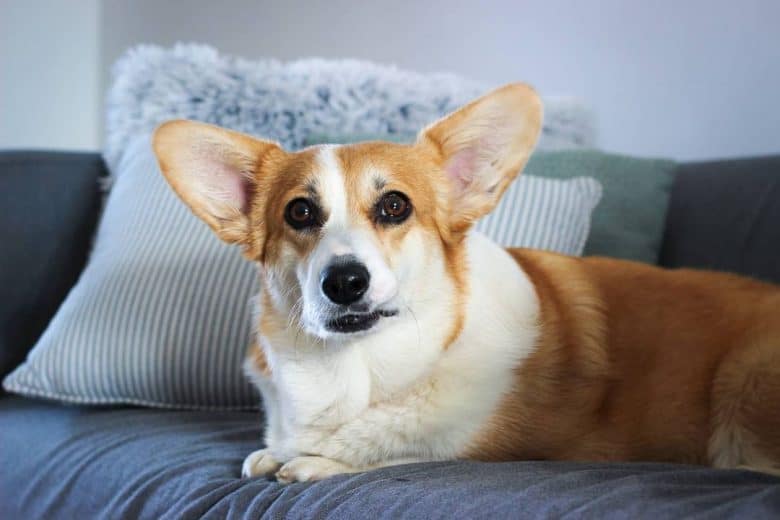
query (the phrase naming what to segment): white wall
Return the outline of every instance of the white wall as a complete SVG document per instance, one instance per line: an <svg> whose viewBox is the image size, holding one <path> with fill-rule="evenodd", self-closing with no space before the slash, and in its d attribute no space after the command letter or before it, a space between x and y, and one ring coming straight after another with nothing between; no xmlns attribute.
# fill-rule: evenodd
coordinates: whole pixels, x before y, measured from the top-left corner
<svg viewBox="0 0 780 520"><path fill-rule="evenodd" d="M143 41L168 45L180 40L212 43L225 52L246 56L290 59L307 56L355 57L393 63L423 72L447 70L495 84L518 79L528 80L546 95L571 94L587 100L597 111L601 144L608 150L643 155L659 155L685 159L780 153L780 29L780 1L776 0L514 0L473 1L447 0L345 1L165 0L59 0L3 0L0 33L0 147L18 144L89 147L95 145L103 94L110 64L129 46ZM100 52L91 46L98 31L90 23L100 11ZM100 96L93 91L96 56L99 61Z"/></svg>
<svg viewBox="0 0 780 520"><path fill-rule="evenodd" d="M606 149L633 154L670 156L681 159L721 157L780 152L780 0L617 0L435 1L399 0L388 2L335 0L278 2L189 0L160 2L153 0L107 0L104 11L104 67L127 46L141 40L169 45L180 40L210 42L226 52L252 57L270 56L286 59L315 55L329 57L351 56L389 62L425 72L447 70L496 84L519 79L530 81L545 94L572 94L587 100L597 111L601 145Z"/></svg>
<svg viewBox="0 0 780 520"><path fill-rule="evenodd" d="M99 146L100 95L99 88L99 0L0 0L0 148L31 148L96 150Z"/></svg>

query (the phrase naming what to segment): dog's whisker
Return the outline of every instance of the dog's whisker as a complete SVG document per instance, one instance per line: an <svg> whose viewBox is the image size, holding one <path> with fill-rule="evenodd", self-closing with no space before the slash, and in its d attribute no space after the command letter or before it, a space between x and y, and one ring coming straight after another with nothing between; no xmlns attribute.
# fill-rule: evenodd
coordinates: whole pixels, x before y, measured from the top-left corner
<svg viewBox="0 0 780 520"><path fill-rule="evenodd" d="M408 310L415 322L416 327L417 339L417 347L420 348L422 339L421 336L421 331L419 321L411 306L402 298L401 299L402 303L407 310Z"/></svg>

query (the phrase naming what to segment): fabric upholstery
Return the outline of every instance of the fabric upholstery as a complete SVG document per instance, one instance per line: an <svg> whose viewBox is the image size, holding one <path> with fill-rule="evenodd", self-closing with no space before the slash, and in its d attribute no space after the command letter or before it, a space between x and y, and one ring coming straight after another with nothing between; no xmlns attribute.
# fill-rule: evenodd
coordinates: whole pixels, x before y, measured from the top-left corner
<svg viewBox="0 0 780 520"><path fill-rule="evenodd" d="M40 335L77 278L86 260L100 208L100 192L98 179L106 174L102 160L98 154L82 153L8 151L0 153L0 205L3 209L0 221L0 286L2 293L0 300L0 378L10 371L21 361Z"/></svg>
<svg viewBox="0 0 780 520"><path fill-rule="evenodd" d="M0 401L0 518L285 518L538 518L542 517L633 518L767 518L780 514L780 478L750 472L664 464L605 464L538 462L481 463L477 462L446 462L405 465L364 473L338 476L316 483L284 486L265 478L239 479L242 458L260 447L260 414L245 412L191 412L126 408L110 409L75 407L8 397Z"/></svg>
<svg viewBox="0 0 780 520"><path fill-rule="evenodd" d="M672 193L660 263L667 267L698 267L740 273L780 284L780 155L766 157L683 164L679 168Z"/></svg>

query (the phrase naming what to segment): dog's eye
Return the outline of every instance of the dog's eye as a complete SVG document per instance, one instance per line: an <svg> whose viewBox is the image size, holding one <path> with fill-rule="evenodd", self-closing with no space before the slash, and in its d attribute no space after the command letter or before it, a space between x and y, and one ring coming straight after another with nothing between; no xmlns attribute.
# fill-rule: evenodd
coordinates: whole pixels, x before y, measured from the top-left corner
<svg viewBox="0 0 780 520"><path fill-rule="evenodd" d="M291 201L287 206L285 212L285 218L288 224L293 228L298 230L314 226L318 223L316 206L309 200L303 198L299 198Z"/></svg>
<svg viewBox="0 0 780 520"><path fill-rule="evenodd" d="M397 192L389 192L382 196L376 206L376 216L377 220L384 223L395 224L401 223L408 218L411 213L412 206L408 198L403 193Z"/></svg>

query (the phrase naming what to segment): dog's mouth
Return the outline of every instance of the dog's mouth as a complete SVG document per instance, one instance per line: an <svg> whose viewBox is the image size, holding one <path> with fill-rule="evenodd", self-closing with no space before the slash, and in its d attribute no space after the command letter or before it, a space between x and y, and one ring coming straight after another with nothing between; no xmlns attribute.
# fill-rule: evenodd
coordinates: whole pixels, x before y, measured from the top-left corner
<svg viewBox="0 0 780 520"><path fill-rule="evenodd" d="M394 316L398 314L398 310L385 310L379 309L369 313L348 313L326 322L325 326L329 331L341 333L353 333L367 330L374 326L381 318Z"/></svg>

